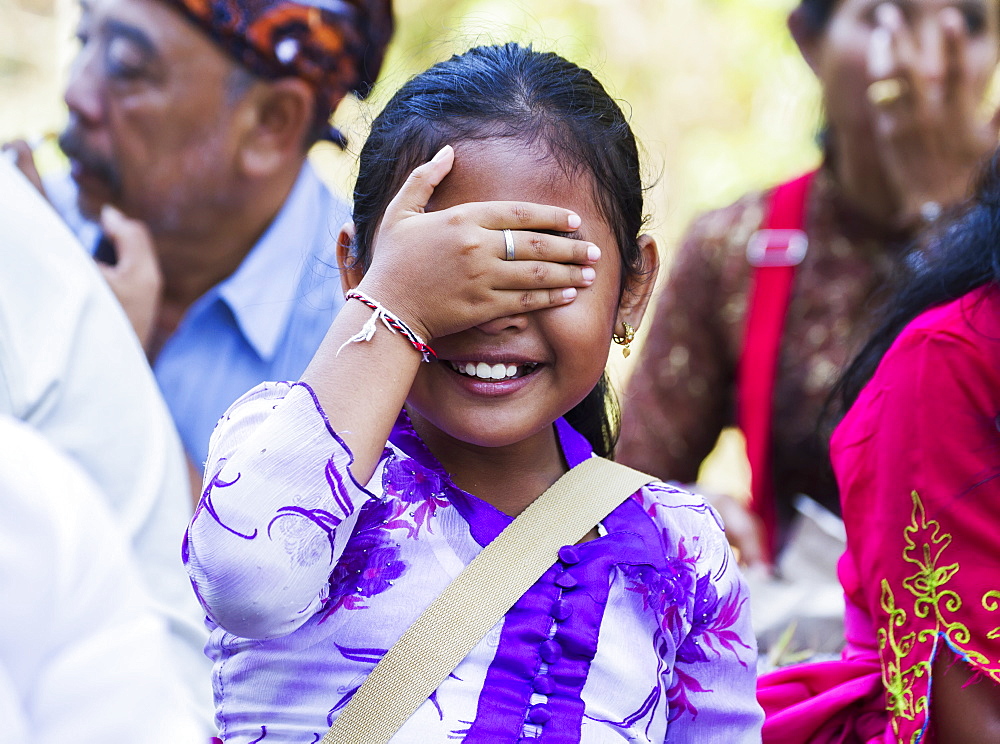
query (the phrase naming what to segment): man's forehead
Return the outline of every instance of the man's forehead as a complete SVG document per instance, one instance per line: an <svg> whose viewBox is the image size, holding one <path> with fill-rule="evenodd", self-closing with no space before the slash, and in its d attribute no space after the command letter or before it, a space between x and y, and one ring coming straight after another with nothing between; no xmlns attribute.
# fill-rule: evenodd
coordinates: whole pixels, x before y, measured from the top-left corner
<svg viewBox="0 0 1000 744"><path fill-rule="evenodd" d="M184 19L182 15L168 4L155 0L80 0L81 20L85 21L89 19L98 22L114 19L144 32L151 38L158 37L157 31L161 30L165 33L173 33L179 30L200 33L195 27Z"/></svg>
<svg viewBox="0 0 1000 744"><path fill-rule="evenodd" d="M81 0L81 27L88 30L99 31L114 37L123 37L144 48L147 53L165 58L172 65L185 62L201 65L206 63L207 56L221 61L227 67L234 64L203 31L187 19L173 6L160 0Z"/></svg>

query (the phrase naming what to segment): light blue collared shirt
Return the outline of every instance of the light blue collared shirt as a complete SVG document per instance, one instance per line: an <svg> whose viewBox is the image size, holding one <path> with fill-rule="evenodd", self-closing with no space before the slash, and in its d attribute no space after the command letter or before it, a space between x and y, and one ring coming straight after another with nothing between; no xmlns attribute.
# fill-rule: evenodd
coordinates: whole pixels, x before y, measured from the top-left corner
<svg viewBox="0 0 1000 744"><path fill-rule="evenodd" d="M238 397L262 381L299 379L344 301L336 261L336 238L342 224L351 217L348 204L332 195L307 163L277 216L235 272L206 293L189 308L174 334L166 341L154 364L153 370L191 460L201 466L206 458L209 439L218 419ZM96 246L96 232L92 223L83 223L75 213L75 192L68 201L64 184L59 199L53 199L86 245Z"/></svg>

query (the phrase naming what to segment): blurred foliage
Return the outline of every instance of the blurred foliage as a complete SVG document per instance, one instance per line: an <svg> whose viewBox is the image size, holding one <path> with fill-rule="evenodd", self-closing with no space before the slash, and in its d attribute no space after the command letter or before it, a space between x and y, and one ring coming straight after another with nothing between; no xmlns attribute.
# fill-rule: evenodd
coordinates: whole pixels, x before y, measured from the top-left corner
<svg viewBox="0 0 1000 744"><path fill-rule="evenodd" d="M326 144L318 145L311 156L326 180L344 194L351 190L357 153L369 122L387 98L409 77L438 61L474 45L515 40L558 53L592 70L632 116L633 127L644 146L649 194L650 228L668 261L683 229L698 212L727 203L749 189L763 186L813 166L819 158L813 139L821 118L818 86L797 52L784 23L795 0L415 0L396 0L397 31L378 86L368 101L345 100L335 119L351 140L346 153ZM17 136L33 139L61 128L66 118L61 95L75 47L76 0L0 0L0 142ZM730 454L718 489L739 493L730 481L746 481L741 445L733 440L727 444ZM59 151L50 141L37 150L42 171L63 167ZM612 353L611 370L619 380L629 372L620 355Z"/></svg>
<svg viewBox="0 0 1000 744"><path fill-rule="evenodd" d="M558 53L592 70L632 114L633 125L645 148L651 228L667 256L694 213L728 202L747 189L767 184L816 163L818 157L813 141L819 118L818 89L785 29L785 17L795 0L444 0L396 0L397 32L379 85L368 102L346 101L336 119L352 139L347 154L322 144L313 155L324 176L339 190L349 192L356 154L372 115L403 81L433 63L476 44L515 40ZM74 0L0 0L0 140L22 135L31 138L61 128L65 116L60 95L75 47L72 36L77 7ZM60 167L53 145L42 150L42 168Z"/></svg>
<svg viewBox="0 0 1000 744"><path fill-rule="evenodd" d="M507 0L400 0L397 4L397 33L380 85L367 104L344 104L338 119L352 135L352 149L364 140L365 122L404 80L439 60L477 44L515 40L557 52L592 71L632 114L634 129L645 147L651 228L668 258L682 230L696 213L734 199L745 190L772 182L814 164L819 159L813 140L820 118L818 87L785 28L785 20L794 0L547 0L533 3Z"/></svg>

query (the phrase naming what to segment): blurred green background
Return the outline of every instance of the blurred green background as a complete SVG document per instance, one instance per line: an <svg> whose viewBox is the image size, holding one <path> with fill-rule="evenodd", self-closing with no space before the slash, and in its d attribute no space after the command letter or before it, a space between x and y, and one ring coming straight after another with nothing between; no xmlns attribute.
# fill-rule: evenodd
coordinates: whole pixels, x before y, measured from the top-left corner
<svg viewBox="0 0 1000 744"><path fill-rule="evenodd" d="M345 155L324 144L313 155L334 188L350 189L356 149L363 141L367 121L389 95L412 74L445 57L475 44L516 40L557 52L592 70L632 114L633 125L645 148L651 229L658 237L667 259L682 230L696 212L726 203L747 189L771 182L813 165L819 157L813 141L819 119L818 88L785 29L785 18L795 0L542 0L534 2L503 0L396 0L397 30L377 92L365 104L347 100L336 117L352 143ZM76 0L0 0L0 139L37 136L61 129L65 116L60 96L75 49ZM42 168L61 167L54 145L42 147Z"/></svg>
<svg viewBox="0 0 1000 744"><path fill-rule="evenodd" d="M631 115L634 128L644 148L650 230L656 237L667 265L685 227L696 213L728 203L746 190L766 185L815 165L820 157L814 141L820 120L819 89L786 30L785 19L796 0L396 0L397 31L377 89L367 102L345 101L335 119L351 141L346 153L323 143L311 155L324 178L340 193L350 193L357 150L363 142L367 123L391 93L411 75L452 54L477 44L516 40L558 53L592 70ZM0 142L16 137L36 139L61 129L66 116L60 96L73 55L77 0L0 0ZM727 490L746 479L738 440L730 440L710 482ZM39 164L44 173L63 166L57 147L50 140L39 146ZM621 385L637 355L626 362L612 353L612 372Z"/></svg>

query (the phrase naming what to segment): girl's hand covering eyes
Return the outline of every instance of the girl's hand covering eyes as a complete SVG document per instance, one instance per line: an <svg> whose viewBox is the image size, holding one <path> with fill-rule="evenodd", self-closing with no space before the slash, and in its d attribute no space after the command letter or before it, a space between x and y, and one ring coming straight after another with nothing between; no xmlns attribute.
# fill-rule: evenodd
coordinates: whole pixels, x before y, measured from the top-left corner
<svg viewBox="0 0 1000 744"><path fill-rule="evenodd" d="M473 202L433 212L425 211L435 189L453 168L455 150L447 145L429 161L414 170L389 205L375 239L372 262L358 288L391 309L426 341L473 327L496 318L572 303L579 289L593 284L600 249L588 242L550 234L573 232L581 226L580 217L568 209L523 202ZM511 229L515 247L514 260L507 262L504 229Z"/></svg>

